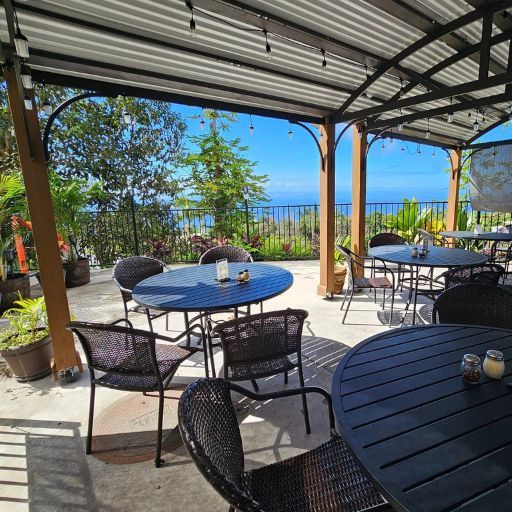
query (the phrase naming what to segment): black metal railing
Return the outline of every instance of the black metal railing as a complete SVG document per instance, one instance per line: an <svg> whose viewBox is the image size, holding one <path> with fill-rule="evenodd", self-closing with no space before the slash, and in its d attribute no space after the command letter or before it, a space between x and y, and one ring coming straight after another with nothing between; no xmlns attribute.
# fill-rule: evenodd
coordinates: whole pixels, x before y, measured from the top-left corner
<svg viewBox="0 0 512 512"><path fill-rule="evenodd" d="M135 210L97 211L83 212L80 224L81 228L77 238L82 251L90 257L93 265L108 266L114 264L117 259L138 253L152 255L167 262L190 262L197 261L201 252L211 246L221 243L231 243L245 247L251 251L256 260L317 259L319 254L320 209L319 205L296 205L292 206L259 206L217 211L205 209L151 209L137 206ZM366 203L366 239L380 232L389 231L397 232L412 242L416 236L419 228L435 233L443 230L446 224L447 202L440 201L395 203ZM352 208L351 204L337 204L335 220L337 243L349 243ZM512 223L511 214L483 212L479 220L485 230ZM472 212L469 202L463 200L460 204L459 229L471 229L476 221L476 213Z"/></svg>

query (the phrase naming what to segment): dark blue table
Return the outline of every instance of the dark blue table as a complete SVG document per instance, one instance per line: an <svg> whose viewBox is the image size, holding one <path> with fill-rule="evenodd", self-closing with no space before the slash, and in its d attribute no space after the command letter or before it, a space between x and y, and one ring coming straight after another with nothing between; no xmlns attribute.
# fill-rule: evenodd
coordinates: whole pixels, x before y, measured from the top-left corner
<svg viewBox="0 0 512 512"><path fill-rule="evenodd" d="M229 263L229 269L230 281L222 283L216 282L216 264L211 264L186 267L155 275L137 284L133 291L133 299L139 304L149 308L163 311L190 312L211 312L230 309L262 302L278 295L290 288L293 283L293 276L289 271L277 266L259 263ZM250 275L250 282L241 284L237 283L236 279L237 273L248 268Z"/></svg>
<svg viewBox="0 0 512 512"><path fill-rule="evenodd" d="M284 292L293 285L293 276L289 271L277 266L259 263L229 263L229 271L230 281L220 283L216 281L216 264L211 264L185 267L155 275L142 281L134 287L132 294L134 301L140 305L153 309L169 312L191 312L198 313L202 317L214 312L224 311L259 303L272 298ZM236 281L237 273L248 268L250 275L250 281L242 284ZM213 374L215 376L211 335L208 330L208 342ZM208 377L208 367L206 373Z"/></svg>

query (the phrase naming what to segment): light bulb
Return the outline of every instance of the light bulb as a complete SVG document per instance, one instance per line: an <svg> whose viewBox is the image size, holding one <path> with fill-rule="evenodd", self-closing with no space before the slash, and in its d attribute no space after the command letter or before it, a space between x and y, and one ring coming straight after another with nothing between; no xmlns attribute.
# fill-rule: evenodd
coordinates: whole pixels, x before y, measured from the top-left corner
<svg viewBox="0 0 512 512"><path fill-rule="evenodd" d="M28 40L21 32L18 27L17 33L14 38L14 42L17 55L21 58L25 59L29 58L29 53Z"/></svg>
<svg viewBox="0 0 512 512"><path fill-rule="evenodd" d="M291 129L291 127L288 131L288 138L291 139L292 139L293 133Z"/></svg>
<svg viewBox="0 0 512 512"><path fill-rule="evenodd" d="M201 130L203 130L205 126L205 122L204 119L201 119L200 123L199 124Z"/></svg>
<svg viewBox="0 0 512 512"><path fill-rule="evenodd" d="M52 105L47 101L46 101L42 103L42 109L47 115L51 115L53 111Z"/></svg>
<svg viewBox="0 0 512 512"><path fill-rule="evenodd" d="M385 150L385 146L384 141L381 146L383 152Z"/></svg>
<svg viewBox="0 0 512 512"><path fill-rule="evenodd" d="M196 24L194 18L191 18L189 25L190 29L189 28L189 33L190 37L195 37L197 34L196 28Z"/></svg>
<svg viewBox="0 0 512 512"><path fill-rule="evenodd" d="M254 132L254 128L252 124L249 127L249 134L252 136Z"/></svg>
<svg viewBox="0 0 512 512"><path fill-rule="evenodd" d="M432 157L433 158L437 157L436 156L435 150L434 152L433 150Z"/></svg>
<svg viewBox="0 0 512 512"><path fill-rule="evenodd" d="M452 123L453 121L454 114L451 111L449 114L448 112L448 116L447 119L448 123Z"/></svg>
<svg viewBox="0 0 512 512"><path fill-rule="evenodd" d="M32 110L33 108L32 102L31 98L25 98L24 101L24 105L26 110Z"/></svg>
<svg viewBox="0 0 512 512"><path fill-rule="evenodd" d="M33 88L33 81L29 71L28 67L24 66L21 69L21 73L20 75L23 87L24 88L28 90L34 89Z"/></svg>
<svg viewBox="0 0 512 512"><path fill-rule="evenodd" d="M131 116L129 112L125 111L124 113L123 111L123 118L124 122L126 125L130 125L131 123Z"/></svg>
<svg viewBox="0 0 512 512"><path fill-rule="evenodd" d="M479 130L479 125L478 121L475 121L473 125L473 131L475 131L475 132Z"/></svg>
<svg viewBox="0 0 512 512"><path fill-rule="evenodd" d="M267 57L268 59L272 59L273 55L272 54L272 50L270 45L267 41L266 46L266 51Z"/></svg>
<svg viewBox="0 0 512 512"><path fill-rule="evenodd" d="M425 133L425 137L426 139L430 139L431 133L428 129Z"/></svg>
<svg viewBox="0 0 512 512"><path fill-rule="evenodd" d="M404 153L405 149L402 145L401 150L402 153L403 151Z"/></svg>
<svg viewBox="0 0 512 512"><path fill-rule="evenodd" d="M402 131L403 129L403 122L399 122L397 127L398 131Z"/></svg>

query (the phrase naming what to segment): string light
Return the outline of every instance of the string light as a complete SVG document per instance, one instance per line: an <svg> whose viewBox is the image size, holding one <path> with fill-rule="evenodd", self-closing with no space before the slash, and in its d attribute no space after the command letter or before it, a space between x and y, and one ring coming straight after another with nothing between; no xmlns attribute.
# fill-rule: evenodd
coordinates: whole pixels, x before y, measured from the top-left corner
<svg viewBox="0 0 512 512"><path fill-rule="evenodd" d="M31 75L28 66L22 66L20 75L23 87L28 90L34 89L33 88L33 83Z"/></svg>
<svg viewBox="0 0 512 512"><path fill-rule="evenodd" d="M473 125L473 131L477 132L479 129L478 114L478 110L476 113L476 117L475 121Z"/></svg>
<svg viewBox="0 0 512 512"><path fill-rule="evenodd" d="M186 3L187 8L190 10L191 14L191 18L189 24L189 33L190 37L195 37L197 33L196 30L196 25L194 17L194 8L191 2L187 0Z"/></svg>
<svg viewBox="0 0 512 512"><path fill-rule="evenodd" d="M436 158L436 154L435 149L434 147L432 154L432 158Z"/></svg>
<svg viewBox="0 0 512 512"><path fill-rule="evenodd" d="M421 154L421 146L418 142L417 150L417 154Z"/></svg>
<svg viewBox="0 0 512 512"><path fill-rule="evenodd" d="M205 124L204 118L203 115L204 110L202 107L201 111L200 120L199 127L200 125L200 130L204 130Z"/></svg>
<svg viewBox="0 0 512 512"><path fill-rule="evenodd" d="M32 102L31 98L26 97L24 100L24 105L26 110L32 110L33 108Z"/></svg>
<svg viewBox="0 0 512 512"><path fill-rule="evenodd" d="M321 49L322 59L323 57L321 71L324 75L327 71L327 63L326 59L325 50L323 49Z"/></svg>
<svg viewBox="0 0 512 512"><path fill-rule="evenodd" d="M366 80L370 79L369 78L368 67L365 63L364 65Z"/></svg>
<svg viewBox="0 0 512 512"><path fill-rule="evenodd" d="M448 123L452 123L453 122L453 118L454 116L453 112L449 112L448 115L447 119ZM454 105L453 104L453 97L451 97L450 100L450 106Z"/></svg>
<svg viewBox="0 0 512 512"><path fill-rule="evenodd" d="M381 147L383 152L384 152L385 148L385 146L384 139L383 139Z"/></svg>
<svg viewBox="0 0 512 512"><path fill-rule="evenodd" d="M430 139L431 133L429 127L429 123L430 119L428 117L427 120L427 131L425 133L425 137L426 139Z"/></svg>
<svg viewBox="0 0 512 512"><path fill-rule="evenodd" d="M252 115L250 114L249 113L250 119L249 134L252 136L254 132L254 128L252 120Z"/></svg>
<svg viewBox="0 0 512 512"><path fill-rule="evenodd" d="M126 112L123 112L123 116L124 122L126 125L131 125L132 122L130 113L128 111L124 111Z"/></svg>
<svg viewBox="0 0 512 512"><path fill-rule="evenodd" d="M401 118L402 118L402 111L400 107L399 112L400 116L400 120L397 126L398 131L402 131L403 129L404 124Z"/></svg>
<svg viewBox="0 0 512 512"><path fill-rule="evenodd" d="M42 104L42 110L43 110L45 114L50 115L52 114L53 110L51 103L47 101L44 101Z"/></svg>
<svg viewBox="0 0 512 512"><path fill-rule="evenodd" d="M263 33L265 35L266 49L267 58L272 59L272 50L268 40L268 33L264 28Z"/></svg>
<svg viewBox="0 0 512 512"><path fill-rule="evenodd" d="M494 159L496 156L496 151L495 146L493 146L493 150L492 155Z"/></svg>
<svg viewBox="0 0 512 512"><path fill-rule="evenodd" d="M405 140L401 139L401 147L400 151L403 152L405 151L404 141Z"/></svg>
<svg viewBox="0 0 512 512"><path fill-rule="evenodd" d="M288 138L291 139L292 139L293 133L292 131L290 121L289 123Z"/></svg>
<svg viewBox="0 0 512 512"><path fill-rule="evenodd" d="M398 79L400 80L400 89L399 96L401 97L405 96L404 95L403 79L402 78Z"/></svg>

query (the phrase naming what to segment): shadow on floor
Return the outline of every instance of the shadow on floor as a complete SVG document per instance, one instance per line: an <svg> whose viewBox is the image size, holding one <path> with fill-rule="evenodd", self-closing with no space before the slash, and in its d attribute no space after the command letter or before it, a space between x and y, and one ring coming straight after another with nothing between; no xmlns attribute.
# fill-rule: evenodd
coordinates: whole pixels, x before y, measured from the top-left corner
<svg viewBox="0 0 512 512"><path fill-rule="evenodd" d="M26 510L33 512L45 512L57 510L72 510L81 511L98 510L90 474L85 459L84 445L79 432L80 423L17 419L0 419L0 468L2 476L1 482L3 490L0 499L0 509L6 511L16 509L21 511L26 503ZM101 507L102 511L113 510L109 507Z"/></svg>

